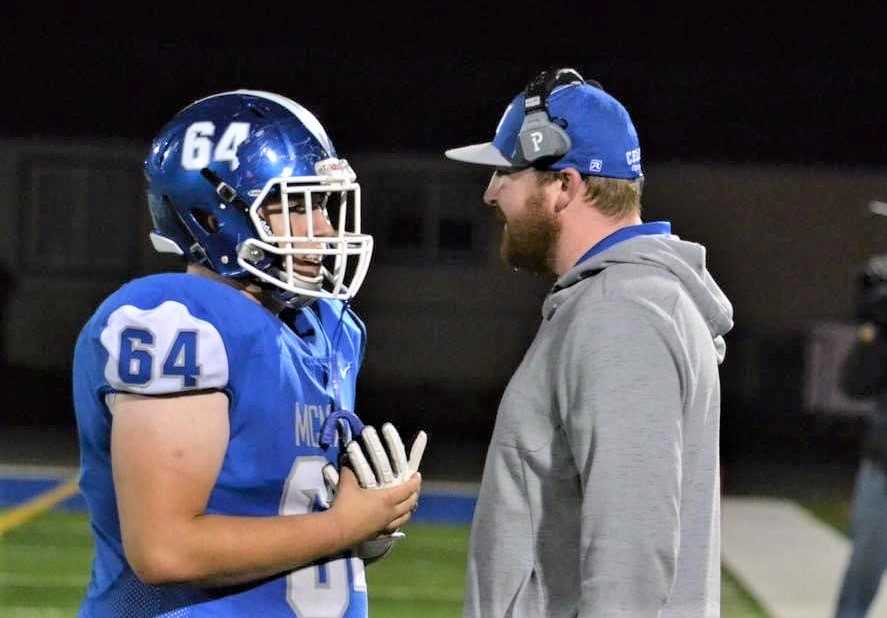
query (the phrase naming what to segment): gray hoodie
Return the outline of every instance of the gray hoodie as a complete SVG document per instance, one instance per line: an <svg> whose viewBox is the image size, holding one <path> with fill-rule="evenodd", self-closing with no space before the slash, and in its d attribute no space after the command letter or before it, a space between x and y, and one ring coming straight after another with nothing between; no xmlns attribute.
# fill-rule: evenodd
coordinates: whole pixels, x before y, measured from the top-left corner
<svg viewBox="0 0 887 618"><path fill-rule="evenodd" d="M726 350L722 336L732 328L732 306L705 268L705 247L668 235L630 237L578 265L560 278L545 301L540 329L502 397L488 454L472 528L464 617L712 618L720 615L719 383L718 368Z"/></svg>

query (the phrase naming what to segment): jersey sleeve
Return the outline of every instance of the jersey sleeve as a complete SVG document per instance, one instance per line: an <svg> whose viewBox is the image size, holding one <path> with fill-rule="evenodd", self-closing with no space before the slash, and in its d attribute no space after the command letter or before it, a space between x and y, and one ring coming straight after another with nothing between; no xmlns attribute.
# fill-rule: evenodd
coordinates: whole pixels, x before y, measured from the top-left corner
<svg viewBox="0 0 887 618"><path fill-rule="evenodd" d="M107 358L104 367L104 377L111 390L146 395L158 395L199 390L224 389L229 381L228 355L221 334L215 325L194 315L184 303L168 300L152 307L141 308L131 304L121 305L110 313L100 333L99 339Z"/></svg>

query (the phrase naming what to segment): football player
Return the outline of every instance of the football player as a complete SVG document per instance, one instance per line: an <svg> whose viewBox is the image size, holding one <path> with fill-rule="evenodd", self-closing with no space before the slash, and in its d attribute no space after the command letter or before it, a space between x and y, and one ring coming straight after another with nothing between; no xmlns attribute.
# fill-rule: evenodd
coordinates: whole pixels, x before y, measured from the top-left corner
<svg viewBox="0 0 887 618"><path fill-rule="evenodd" d="M361 231L360 188L348 161L340 159L317 117L290 99L267 92L241 90L213 95L186 106L158 133L145 162L154 249L186 258L187 272L152 275L129 282L105 299L78 337L74 360L74 394L81 452L81 490L88 503L96 550L91 577L80 617L239 616L330 618L367 616L367 598L364 562L386 553L416 506L421 482L417 470L425 437L421 433L408 460L399 436L390 423L382 426L388 452L375 433L354 415L356 375L364 353L365 329L347 303L360 289L371 259L373 239ZM348 446L357 472L329 469L346 435L366 437L363 448L353 440Z"/></svg>

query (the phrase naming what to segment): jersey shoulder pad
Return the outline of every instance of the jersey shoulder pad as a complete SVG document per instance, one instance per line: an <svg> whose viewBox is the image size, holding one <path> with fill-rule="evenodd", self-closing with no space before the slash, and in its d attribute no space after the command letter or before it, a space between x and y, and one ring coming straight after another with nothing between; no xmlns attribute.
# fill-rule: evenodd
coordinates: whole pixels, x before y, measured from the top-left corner
<svg viewBox="0 0 887 618"><path fill-rule="evenodd" d="M185 281L175 275L150 277L127 284L105 302L103 319L96 321L97 338L106 357L103 369L105 379L110 388L117 391L151 395L167 394L197 390L225 388L229 380L228 354L223 336L225 325L224 314L211 309L218 301L199 282L196 290L190 285L197 277L189 276Z"/></svg>

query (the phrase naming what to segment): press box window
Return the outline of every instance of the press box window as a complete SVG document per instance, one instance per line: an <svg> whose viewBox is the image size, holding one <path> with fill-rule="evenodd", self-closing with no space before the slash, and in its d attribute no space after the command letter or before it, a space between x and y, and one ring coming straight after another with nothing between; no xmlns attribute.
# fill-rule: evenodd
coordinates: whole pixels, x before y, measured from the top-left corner
<svg viewBox="0 0 887 618"><path fill-rule="evenodd" d="M22 231L22 260L26 271L40 273L81 273L125 272L133 267L138 255L137 240L139 228L132 223L137 220L144 201L143 183L137 166L107 158L77 158L62 156L37 156L23 161L20 167L23 188Z"/></svg>

